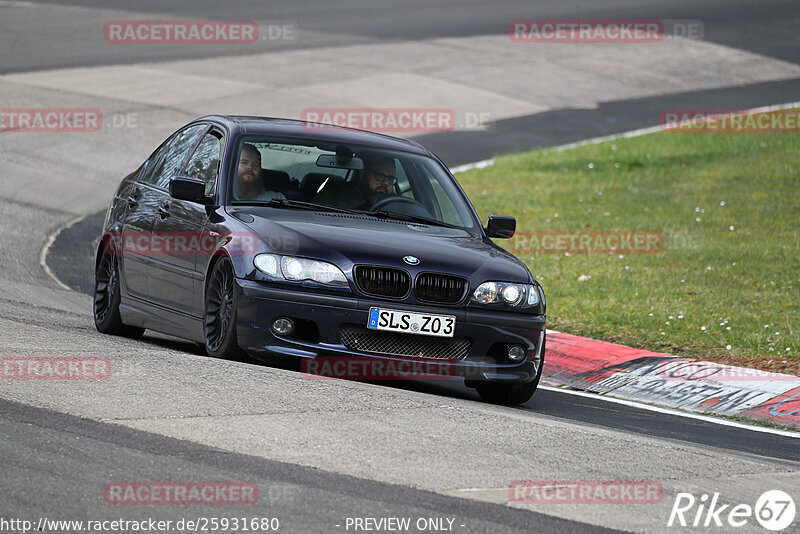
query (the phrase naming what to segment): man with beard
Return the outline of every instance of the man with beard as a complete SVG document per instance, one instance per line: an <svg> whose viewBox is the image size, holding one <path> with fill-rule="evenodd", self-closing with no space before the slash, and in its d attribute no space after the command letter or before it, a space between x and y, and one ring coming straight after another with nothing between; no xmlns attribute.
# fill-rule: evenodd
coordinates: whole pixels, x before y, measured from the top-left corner
<svg viewBox="0 0 800 534"><path fill-rule="evenodd" d="M239 161L237 178L235 190L235 197L240 200L249 200L268 201L277 198L282 200L286 197L280 192L265 190L264 184L262 178L261 155L258 149L252 144L245 144L242 148Z"/></svg>
<svg viewBox="0 0 800 534"><path fill-rule="evenodd" d="M341 187L324 189L314 197L313 202L321 204L350 209L364 210L368 209L376 203L394 193L394 187L397 181L395 174L396 170L394 159L387 156L363 156L364 169L356 172L355 180Z"/></svg>

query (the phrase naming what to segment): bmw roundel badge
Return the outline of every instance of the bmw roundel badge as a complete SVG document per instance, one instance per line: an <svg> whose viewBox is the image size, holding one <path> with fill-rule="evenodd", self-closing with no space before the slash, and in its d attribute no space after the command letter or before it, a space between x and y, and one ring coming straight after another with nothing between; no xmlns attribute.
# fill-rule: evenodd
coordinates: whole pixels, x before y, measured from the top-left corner
<svg viewBox="0 0 800 534"><path fill-rule="evenodd" d="M408 255L410 256L406 256L403 258L404 262L410 265L415 265L419 264L420 260L418 258Z"/></svg>

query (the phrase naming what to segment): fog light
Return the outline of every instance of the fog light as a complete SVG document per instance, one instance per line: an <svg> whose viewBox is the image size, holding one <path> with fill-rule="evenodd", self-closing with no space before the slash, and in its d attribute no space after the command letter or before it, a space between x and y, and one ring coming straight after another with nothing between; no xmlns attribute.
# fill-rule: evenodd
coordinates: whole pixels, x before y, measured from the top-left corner
<svg viewBox="0 0 800 534"><path fill-rule="evenodd" d="M279 335L284 336L290 335L294 332L295 326L292 320L288 318L278 318L273 322L272 327L273 332Z"/></svg>
<svg viewBox="0 0 800 534"><path fill-rule="evenodd" d="M510 345L507 350L507 356L510 361L516 363L523 361L526 355L526 351L524 347L520 345Z"/></svg>

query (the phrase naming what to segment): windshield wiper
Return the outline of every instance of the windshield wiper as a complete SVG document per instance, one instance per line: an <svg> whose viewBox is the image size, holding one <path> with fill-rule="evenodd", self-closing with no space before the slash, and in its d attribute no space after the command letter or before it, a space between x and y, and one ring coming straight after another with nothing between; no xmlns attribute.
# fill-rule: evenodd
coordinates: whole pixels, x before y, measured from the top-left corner
<svg viewBox="0 0 800 534"><path fill-rule="evenodd" d="M331 206L296 200L275 198L265 202L261 201L256 201L257 203L266 205L271 207L294 208L316 211L321 211L343 213L359 215L369 215L374 217L398 220L443 227L457 229L462 229L461 227L426 217L404 214L382 210L372 211L355 210Z"/></svg>
<svg viewBox="0 0 800 534"><path fill-rule="evenodd" d="M449 228L458 229L462 229L461 227L447 223L434 219L421 216L397 213L384 210L380 210L376 211L372 211L360 212L382 218L399 220Z"/></svg>
<svg viewBox="0 0 800 534"><path fill-rule="evenodd" d="M362 212L348 209L296 200L273 198L265 204L272 207L296 208L317 211L335 212L353 214L361 214Z"/></svg>

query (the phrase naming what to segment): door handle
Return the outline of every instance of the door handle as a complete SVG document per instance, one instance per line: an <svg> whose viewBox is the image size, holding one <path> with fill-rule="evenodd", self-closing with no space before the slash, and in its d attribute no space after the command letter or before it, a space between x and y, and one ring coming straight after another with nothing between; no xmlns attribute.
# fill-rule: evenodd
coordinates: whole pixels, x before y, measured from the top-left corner
<svg viewBox="0 0 800 534"><path fill-rule="evenodd" d="M170 216L169 208L169 204L166 204L160 207L159 207L157 211L161 218L163 219Z"/></svg>

